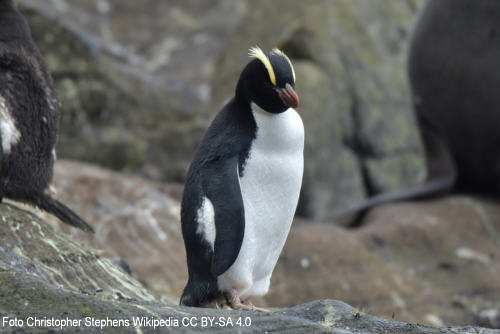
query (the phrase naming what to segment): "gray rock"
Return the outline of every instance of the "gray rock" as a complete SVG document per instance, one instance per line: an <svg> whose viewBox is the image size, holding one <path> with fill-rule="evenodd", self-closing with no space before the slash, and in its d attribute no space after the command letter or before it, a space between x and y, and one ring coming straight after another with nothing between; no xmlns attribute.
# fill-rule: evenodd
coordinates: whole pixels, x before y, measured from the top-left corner
<svg viewBox="0 0 500 334"><path fill-rule="evenodd" d="M102 252L95 249L90 249L83 244L77 242L54 230L50 224L30 213L10 204L0 204L0 218L2 222L0 226L0 272L5 274L1 284L4 289L12 288L11 284L23 286L24 279L30 278L56 288L60 288L79 293L98 296L103 299L133 298L151 302L155 298L148 292L124 270L110 260L103 256ZM1 309L2 313L11 312L5 304ZM21 295L24 300L31 300L31 294ZM17 293L15 289L10 293ZM5 297L1 298L5 303Z"/></svg>
<svg viewBox="0 0 500 334"><path fill-rule="evenodd" d="M272 277L270 291L266 296L253 298L254 304L264 307L288 307L313 300L328 298L338 299L373 315L402 322L423 323L436 326L451 325L471 325L497 328L500 294L500 262L494 259L500 258L500 205L480 198L456 196L424 202L391 204L375 209L368 214L362 227L358 229L347 229L334 225L296 219ZM55 186L61 199L92 224L98 234L94 237L60 224L56 225L75 239L100 249L113 258L126 260L132 268L133 274L159 301L177 303L187 280L186 260L179 219L179 203L182 186L151 181L81 163L58 161L55 167ZM45 215L45 221L53 221L53 217Z"/></svg>
<svg viewBox="0 0 500 334"><path fill-rule="evenodd" d="M407 37L420 1L346 1L342 0L329 2L309 1L300 1L292 5L286 1L252 1L252 8L259 8L244 15L242 23L230 38L228 50L241 50L254 41L267 49L276 45L284 50L297 64L297 92L305 98L298 111L304 116L305 130L310 132L306 137L306 151L304 191L301 198L300 213L319 219L327 219L335 210L360 201L367 195L417 183L421 175L422 165L419 140L415 128L405 70L405 54ZM229 90L231 79L237 76L240 70L239 64L245 61L243 52L236 56L229 52L224 54L215 86L223 88L222 92ZM274 18L268 22L262 23L263 14Z"/></svg>
<svg viewBox="0 0 500 334"><path fill-rule="evenodd" d="M421 0L291 1L216 0L209 4L192 1L144 1L139 7L135 1L17 0L32 27L34 37L53 72L63 111L59 152L62 157L93 161L112 168L136 172L158 179L182 181L188 164L208 123L227 98L232 96L238 75L248 60L246 53L249 46L257 44L266 49L277 46L285 50L297 65L299 94L304 100L299 112L303 113L308 130L304 190L301 198L300 213L323 220L337 209L353 205L372 193L399 188L419 181L423 170L418 139L410 107L404 65L407 35Z"/></svg>
<svg viewBox="0 0 500 334"><path fill-rule="evenodd" d="M345 136L345 129L351 124L347 113L341 110L346 110L349 102L345 94L334 94L323 88L332 86L330 79L319 66L309 61L297 61L294 66L298 79L296 89L301 92L300 99L303 106L299 111L305 125L305 159L306 163L300 204L298 214L304 216L314 216L320 213L325 217L339 207L347 207L351 203L362 200L365 196L364 187L358 159L353 152L342 143Z"/></svg>
<svg viewBox="0 0 500 334"><path fill-rule="evenodd" d="M97 251L74 241L66 235L54 230L49 223L12 205L0 204L0 214L3 222L0 226L0 239L2 247L0 254L0 311L2 315L2 330L29 333L54 331L95 333L110 332L130 333L171 332L190 333L194 332L255 333L277 332L290 333L314 332L319 333L444 333L446 329L390 321L374 317L358 311L341 301L321 300L269 313L258 313L180 307L173 304L154 301L141 285L111 261L100 256ZM61 319L80 320L77 324L63 326L56 323L31 325L34 317L43 320ZM454 333L468 333L472 331L484 333L498 333L498 331L469 327L452 329ZM209 317L219 322L212 325L203 325L201 317ZM151 324L134 325L133 321L138 318L147 318ZM193 319L193 326L183 326L182 319ZM154 328L153 320L162 320L169 322ZM3 323L9 320L23 321L22 325Z"/></svg>
<svg viewBox="0 0 500 334"><path fill-rule="evenodd" d="M156 178L181 179L203 132L208 117L203 107L210 99L210 81L226 37L238 21L240 4L235 1L219 1L210 5L195 2L175 1L164 2L152 1L142 2L138 9L136 1L102 2L39 0L20 0L19 3L32 28L33 36L53 73L63 110L59 150L60 156L90 160L116 169L138 171Z"/></svg>

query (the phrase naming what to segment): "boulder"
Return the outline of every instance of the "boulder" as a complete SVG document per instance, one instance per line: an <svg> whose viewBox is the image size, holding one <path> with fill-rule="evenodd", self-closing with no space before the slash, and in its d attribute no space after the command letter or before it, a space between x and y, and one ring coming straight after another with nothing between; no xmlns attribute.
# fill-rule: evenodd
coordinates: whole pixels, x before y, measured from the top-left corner
<svg viewBox="0 0 500 334"><path fill-rule="evenodd" d="M64 0L17 0L31 26L33 35L53 73L63 112L58 153L63 157L96 162L107 167L138 173L159 180L183 181L189 163L207 125L226 100L232 96L239 73L248 60L247 49L257 44L267 50L277 45L290 55L297 68L297 90L303 102L299 110L304 119L307 136L305 174L299 214L316 219L327 219L338 209L354 205L369 195L417 183L423 175L420 144L411 110L404 63L409 30L422 1L366 0L313 1L216 0L208 4L191 1L143 1L139 7L134 0L92 2Z"/></svg>

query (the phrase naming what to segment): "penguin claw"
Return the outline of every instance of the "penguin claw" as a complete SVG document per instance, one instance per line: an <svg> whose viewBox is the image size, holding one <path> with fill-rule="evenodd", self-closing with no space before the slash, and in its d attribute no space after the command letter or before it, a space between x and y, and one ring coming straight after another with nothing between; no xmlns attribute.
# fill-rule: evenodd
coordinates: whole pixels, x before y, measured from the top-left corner
<svg viewBox="0 0 500 334"><path fill-rule="evenodd" d="M252 308L251 310L254 311L266 312L267 313L272 312L269 310L264 308L258 307L254 305L253 304L249 299L246 300L241 303L244 305L246 305Z"/></svg>
<svg viewBox="0 0 500 334"><path fill-rule="evenodd" d="M263 308L261 308L257 307L252 304L250 300L245 300L243 303L237 290L233 288L229 291L224 293L224 295L227 301L229 307L234 310L256 311L265 312L269 312L271 311Z"/></svg>

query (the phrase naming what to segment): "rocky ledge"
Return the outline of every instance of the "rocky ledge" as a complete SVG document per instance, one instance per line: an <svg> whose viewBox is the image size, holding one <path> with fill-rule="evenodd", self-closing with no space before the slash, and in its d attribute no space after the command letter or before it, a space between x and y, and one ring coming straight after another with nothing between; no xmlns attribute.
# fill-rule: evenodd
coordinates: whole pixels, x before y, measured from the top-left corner
<svg viewBox="0 0 500 334"><path fill-rule="evenodd" d="M216 330L220 332L272 332L301 333L306 332L345 333L500 333L496 330L477 327L433 327L383 319L367 314L340 301L328 300L318 300L288 308L278 309L270 313L229 311L225 310L189 308L177 306L174 300L164 299L160 301L147 291L145 287L130 274L130 268L126 262L114 259L111 252L94 248L85 241L77 241L76 235L63 232L55 219L32 209L28 210L18 203L9 202L0 204L0 305L2 331L25 332L44 332L62 329L67 332L129 332L144 333L156 330L182 332L199 332ZM114 226L115 230L119 230L118 219ZM102 227L97 229L98 234L102 232ZM148 196L155 196L153 190Z"/></svg>
<svg viewBox="0 0 500 334"><path fill-rule="evenodd" d="M363 333L500 333L500 331L474 327L440 328L410 324L382 319L363 313L340 301L320 300L269 313L232 311L181 307L170 303L157 302L121 265L102 256L101 252L74 241L66 235L55 230L50 224L31 213L10 204L0 204L0 216L3 222L0 226L1 251L0 258L0 310L2 317L2 329L18 332L44 332L61 329L68 332L128 332L143 333L157 330L183 332L187 333L217 330L219 332L274 332Z"/></svg>

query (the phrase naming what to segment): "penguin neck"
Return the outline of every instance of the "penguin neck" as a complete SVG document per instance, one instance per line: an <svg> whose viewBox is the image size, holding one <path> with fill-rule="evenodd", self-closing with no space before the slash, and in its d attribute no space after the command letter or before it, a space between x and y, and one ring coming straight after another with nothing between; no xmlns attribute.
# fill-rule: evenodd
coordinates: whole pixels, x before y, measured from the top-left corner
<svg viewBox="0 0 500 334"><path fill-rule="evenodd" d="M243 106L250 108L251 102L251 100L247 91L246 85L244 81L241 77L240 78L237 84L235 92L235 102L240 105Z"/></svg>
<svg viewBox="0 0 500 334"><path fill-rule="evenodd" d="M239 107L240 110L248 110L250 114L254 115L254 110L255 108L264 113L269 113L263 109L259 106L258 107L257 103L250 98L244 83L240 80L238 83L235 96L234 101Z"/></svg>

